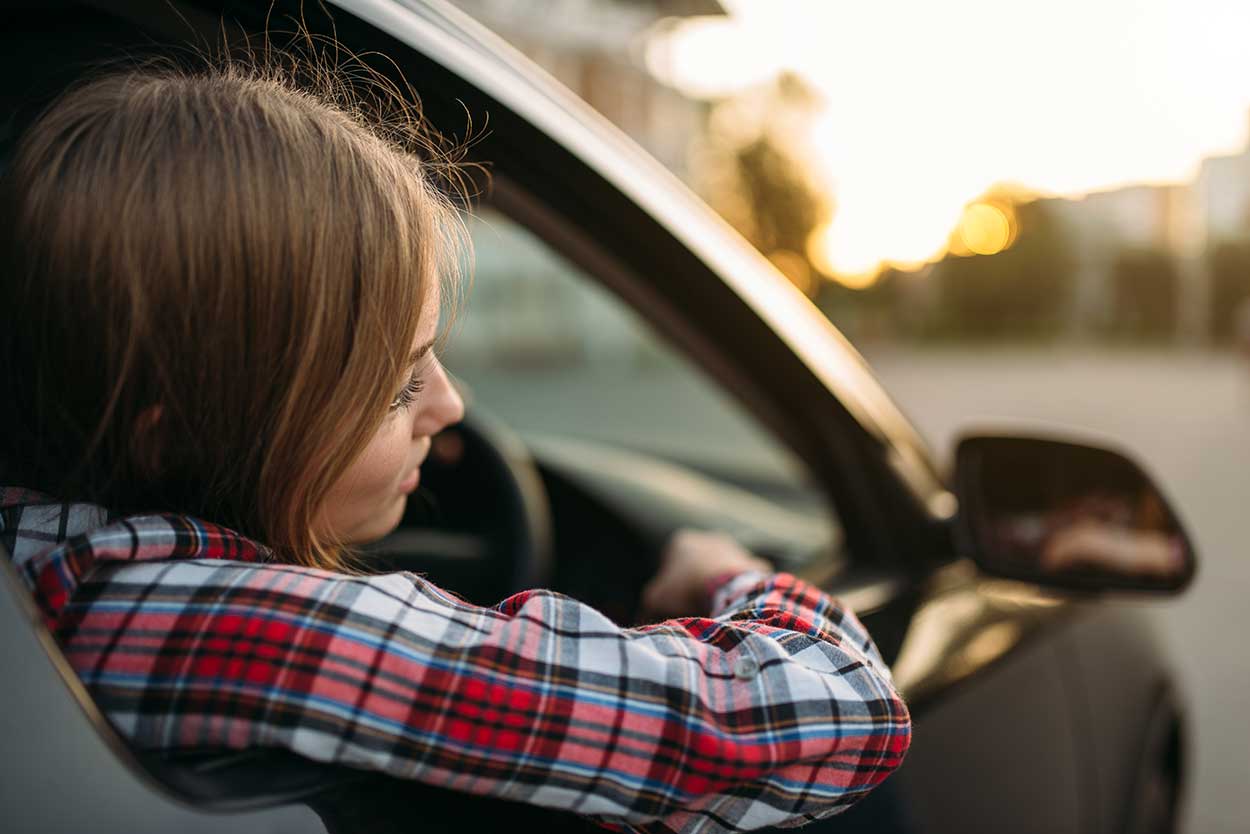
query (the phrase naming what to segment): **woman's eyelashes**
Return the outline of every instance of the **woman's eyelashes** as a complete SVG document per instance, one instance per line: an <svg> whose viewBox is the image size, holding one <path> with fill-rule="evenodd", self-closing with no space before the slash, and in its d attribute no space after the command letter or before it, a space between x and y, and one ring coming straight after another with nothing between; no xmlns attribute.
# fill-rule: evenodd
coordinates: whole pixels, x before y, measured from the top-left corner
<svg viewBox="0 0 1250 834"><path fill-rule="evenodd" d="M418 395L423 391L425 384L424 380L418 375L418 371L414 370L413 374L391 403L390 410L395 411L410 407L415 401Z"/></svg>

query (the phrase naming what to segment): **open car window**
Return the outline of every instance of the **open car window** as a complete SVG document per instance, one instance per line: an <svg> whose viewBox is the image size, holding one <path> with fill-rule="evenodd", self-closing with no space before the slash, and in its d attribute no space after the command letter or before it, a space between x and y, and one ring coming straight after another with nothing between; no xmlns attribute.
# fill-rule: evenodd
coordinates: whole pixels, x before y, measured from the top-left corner
<svg viewBox="0 0 1250 834"><path fill-rule="evenodd" d="M643 317L589 274L512 218L486 206L469 221L475 253L474 278L468 303L457 323L445 362L465 385L472 403L503 419L533 445L539 453L594 448L597 454L627 456L671 466L666 475L690 475L689 489L724 488L743 498L746 513L777 514L772 529L794 529L797 546L774 548L804 555L786 559L786 568L797 569L834 552L840 537L828 499L816 488L800 460L769 433L727 391L661 338ZM712 309L691 312L691 316L716 315Z"/></svg>

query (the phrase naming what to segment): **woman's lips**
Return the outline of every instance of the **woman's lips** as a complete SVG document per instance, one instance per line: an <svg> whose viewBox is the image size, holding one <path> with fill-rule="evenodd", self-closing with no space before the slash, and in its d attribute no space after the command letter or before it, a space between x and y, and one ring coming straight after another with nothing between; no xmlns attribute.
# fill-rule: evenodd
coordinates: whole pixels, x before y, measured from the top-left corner
<svg viewBox="0 0 1250 834"><path fill-rule="evenodd" d="M412 474L400 482L398 490L405 494L409 493L416 488L417 481L421 481L421 464L425 462L426 456L430 454L430 439L428 437L421 445L421 454L416 456L416 462L412 467Z"/></svg>
<svg viewBox="0 0 1250 834"><path fill-rule="evenodd" d="M408 494L414 491L418 484L420 476L420 467L428 455L430 448L430 443L428 439L424 442L419 455L413 467L413 472L401 482L398 487L399 491L403 493Z"/></svg>

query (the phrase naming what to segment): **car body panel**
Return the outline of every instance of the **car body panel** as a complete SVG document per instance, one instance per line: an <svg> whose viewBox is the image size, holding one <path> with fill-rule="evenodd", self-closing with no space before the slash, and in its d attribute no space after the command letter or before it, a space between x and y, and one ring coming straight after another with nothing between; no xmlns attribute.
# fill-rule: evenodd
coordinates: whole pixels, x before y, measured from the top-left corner
<svg viewBox="0 0 1250 834"><path fill-rule="evenodd" d="M1016 834L1047 834L1083 831L1081 776L1076 766L1080 753L1073 731L1072 703L1056 670L1059 660L1054 645L1041 639L1008 656L979 675L971 685L976 690L936 701L915 715L914 742L898 778L917 829L922 832L1012 832Z"/></svg>
<svg viewBox="0 0 1250 834"><path fill-rule="evenodd" d="M41 623L30 598L0 546L0 668L22 671L20 675L8 674L0 691L0 735L4 740L0 786L0 823L11 832L122 832L129 834L217 834L225 829L237 834L301 834L325 831L320 819L306 805L290 804L244 812L190 805L159 785L128 753L124 744L98 712Z"/></svg>

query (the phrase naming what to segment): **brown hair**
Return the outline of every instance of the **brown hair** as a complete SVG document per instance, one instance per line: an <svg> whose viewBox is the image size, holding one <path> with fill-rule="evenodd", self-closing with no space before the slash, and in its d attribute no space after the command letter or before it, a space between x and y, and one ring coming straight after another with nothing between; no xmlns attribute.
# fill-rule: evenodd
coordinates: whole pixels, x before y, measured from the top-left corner
<svg viewBox="0 0 1250 834"><path fill-rule="evenodd" d="M285 560L331 568L343 566L341 547L312 528L327 491L364 449L398 390L431 279L454 287L467 248L458 211L443 185L455 182L453 160L424 127L408 98L372 79L371 98L352 92L333 70L308 71L307 56L269 53L263 61L220 61L191 71L166 61L108 73L66 92L22 137L0 187L0 310L0 366L5 368L8 405L0 411L0 455L7 480L70 499L96 501L118 512L173 511L228 525L269 545Z"/></svg>

